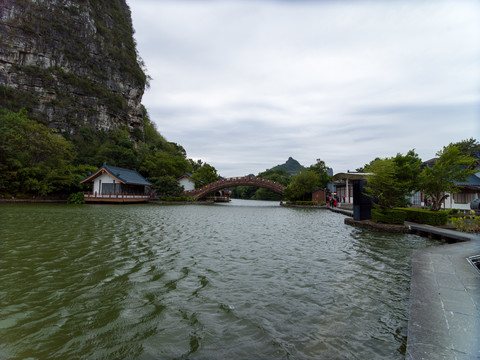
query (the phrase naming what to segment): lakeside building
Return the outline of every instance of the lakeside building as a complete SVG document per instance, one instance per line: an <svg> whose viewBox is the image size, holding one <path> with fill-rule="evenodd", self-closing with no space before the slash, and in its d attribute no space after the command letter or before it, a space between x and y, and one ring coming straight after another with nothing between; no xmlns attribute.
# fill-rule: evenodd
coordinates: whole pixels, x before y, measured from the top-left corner
<svg viewBox="0 0 480 360"><path fill-rule="evenodd" d="M335 174L332 178L333 186L333 190L337 195L342 203L353 204L353 180L364 180L368 178L368 176L373 175L372 173L352 172L347 172L345 173L339 173Z"/></svg>
<svg viewBox="0 0 480 360"><path fill-rule="evenodd" d="M457 185L460 186L461 192L457 193L450 196L445 201L450 208L470 209L469 204L476 199L480 198L480 166L477 166L476 170L479 170L474 174L470 175L470 176L466 181L458 183Z"/></svg>
<svg viewBox="0 0 480 360"><path fill-rule="evenodd" d="M92 183L92 191L89 193L84 193L84 198L86 202L148 202L150 198L150 188L152 184L135 170L132 170L118 167L110 166L105 163L97 171L80 181L80 183Z"/></svg>
<svg viewBox="0 0 480 360"><path fill-rule="evenodd" d="M319 203L325 203L326 201L326 193L325 189L320 189L317 189L312 192L312 201Z"/></svg>
<svg viewBox="0 0 480 360"><path fill-rule="evenodd" d="M195 179L193 179L189 173L183 173L185 174L178 178L177 177L177 181L180 186L183 186L185 192L186 191L190 191L195 190Z"/></svg>
<svg viewBox="0 0 480 360"><path fill-rule="evenodd" d="M477 165L475 173L471 175L466 181L456 183L459 187L460 191L453 194L446 193L449 195L444 201L441 208L448 209L470 210L470 203L476 199L480 198L480 165ZM334 191L343 203L353 203L353 180L366 180L371 173L348 172L346 173L338 173L334 175L332 179L333 183ZM422 190L411 196L410 201L413 207L426 207L425 196ZM435 158L424 163L424 166L432 165Z"/></svg>
<svg viewBox="0 0 480 360"><path fill-rule="evenodd" d="M456 183L460 191L456 193L444 193L449 196L442 202L442 208L449 209L470 210L470 203L476 199L480 198L480 160L477 154L476 159L477 159L474 174L470 175L465 181L457 182ZM413 195L410 200L413 206L427 206L425 199L424 193L421 191ZM421 167L429 166L433 166L438 158L434 158L422 163Z"/></svg>

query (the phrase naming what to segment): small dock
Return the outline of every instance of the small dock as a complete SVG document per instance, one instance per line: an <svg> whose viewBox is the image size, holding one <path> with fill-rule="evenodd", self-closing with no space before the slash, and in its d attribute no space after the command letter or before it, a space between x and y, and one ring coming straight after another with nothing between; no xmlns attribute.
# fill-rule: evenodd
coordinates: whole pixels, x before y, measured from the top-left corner
<svg viewBox="0 0 480 360"><path fill-rule="evenodd" d="M454 230L436 227L434 226L409 222L405 222L405 225L409 227L410 232L418 235L433 238L437 238L449 243L460 242L468 241L477 239L480 236Z"/></svg>

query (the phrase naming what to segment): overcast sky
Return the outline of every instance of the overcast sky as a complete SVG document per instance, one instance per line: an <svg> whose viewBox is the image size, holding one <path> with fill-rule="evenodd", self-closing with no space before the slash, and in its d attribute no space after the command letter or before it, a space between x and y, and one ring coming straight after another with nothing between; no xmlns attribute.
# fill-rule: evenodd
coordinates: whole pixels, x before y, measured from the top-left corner
<svg viewBox="0 0 480 360"><path fill-rule="evenodd" d="M414 148L423 160L431 159L444 145L473 137L480 141L480 0L333 1L243 0L127 0L131 10L138 52L146 64L147 72L153 79L142 100L161 134L186 148L188 157L205 161L214 166L222 176L228 177L260 172L286 161L290 156L306 166L314 164L319 157L335 172L352 171L377 157L391 157Z"/></svg>

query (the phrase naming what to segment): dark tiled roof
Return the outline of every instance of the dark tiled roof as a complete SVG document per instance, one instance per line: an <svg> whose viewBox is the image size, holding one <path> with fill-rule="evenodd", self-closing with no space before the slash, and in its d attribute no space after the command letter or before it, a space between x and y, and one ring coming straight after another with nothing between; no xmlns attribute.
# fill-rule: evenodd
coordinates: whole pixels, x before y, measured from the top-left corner
<svg viewBox="0 0 480 360"><path fill-rule="evenodd" d="M179 180L183 178L188 178L193 179L191 174L186 172L184 172L184 174L176 179Z"/></svg>
<svg viewBox="0 0 480 360"><path fill-rule="evenodd" d="M457 185L464 186L480 186L480 177L474 174L471 174L468 179L464 181L460 182L456 182Z"/></svg>
<svg viewBox="0 0 480 360"><path fill-rule="evenodd" d="M149 181L142 176L135 170L131 170L123 168L106 165L103 166L108 172L117 177L121 180L127 184L148 185L153 185Z"/></svg>
<svg viewBox="0 0 480 360"><path fill-rule="evenodd" d="M142 176L135 170L131 170L123 168L107 165L105 164L101 167L93 174L80 181L81 183L93 180L95 178L102 173L102 169L103 169L122 182L126 184L143 185L149 186L152 185L149 181Z"/></svg>
<svg viewBox="0 0 480 360"><path fill-rule="evenodd" d="M204 183L204 181L200 180L198 180L192 177L192 174L185 172L184 173L184 174L176 179L178 181L182 179L183 178L187 178L195 182Z"/></svg>

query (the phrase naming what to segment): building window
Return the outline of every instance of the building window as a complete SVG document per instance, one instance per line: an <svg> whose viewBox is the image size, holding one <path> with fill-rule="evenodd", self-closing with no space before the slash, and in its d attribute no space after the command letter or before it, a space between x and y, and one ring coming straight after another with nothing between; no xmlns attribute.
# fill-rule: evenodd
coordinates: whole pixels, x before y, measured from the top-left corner
<svg viewBox="0 0 480 360"><path fill-rule="evenodd" d="M476 199L478 195L475 193L458 193L453 195L453 200L454 198L455 203L462 204L467 204L471 203L474 199Z"/></svg>
<svg viewBox="0 0 480 360"><path fill-rule="evenodd" d="M416 193L409 197L409 199L412 205L417 206L423 205L422 204L422 199L421 192L416 192Z"/></svg>

